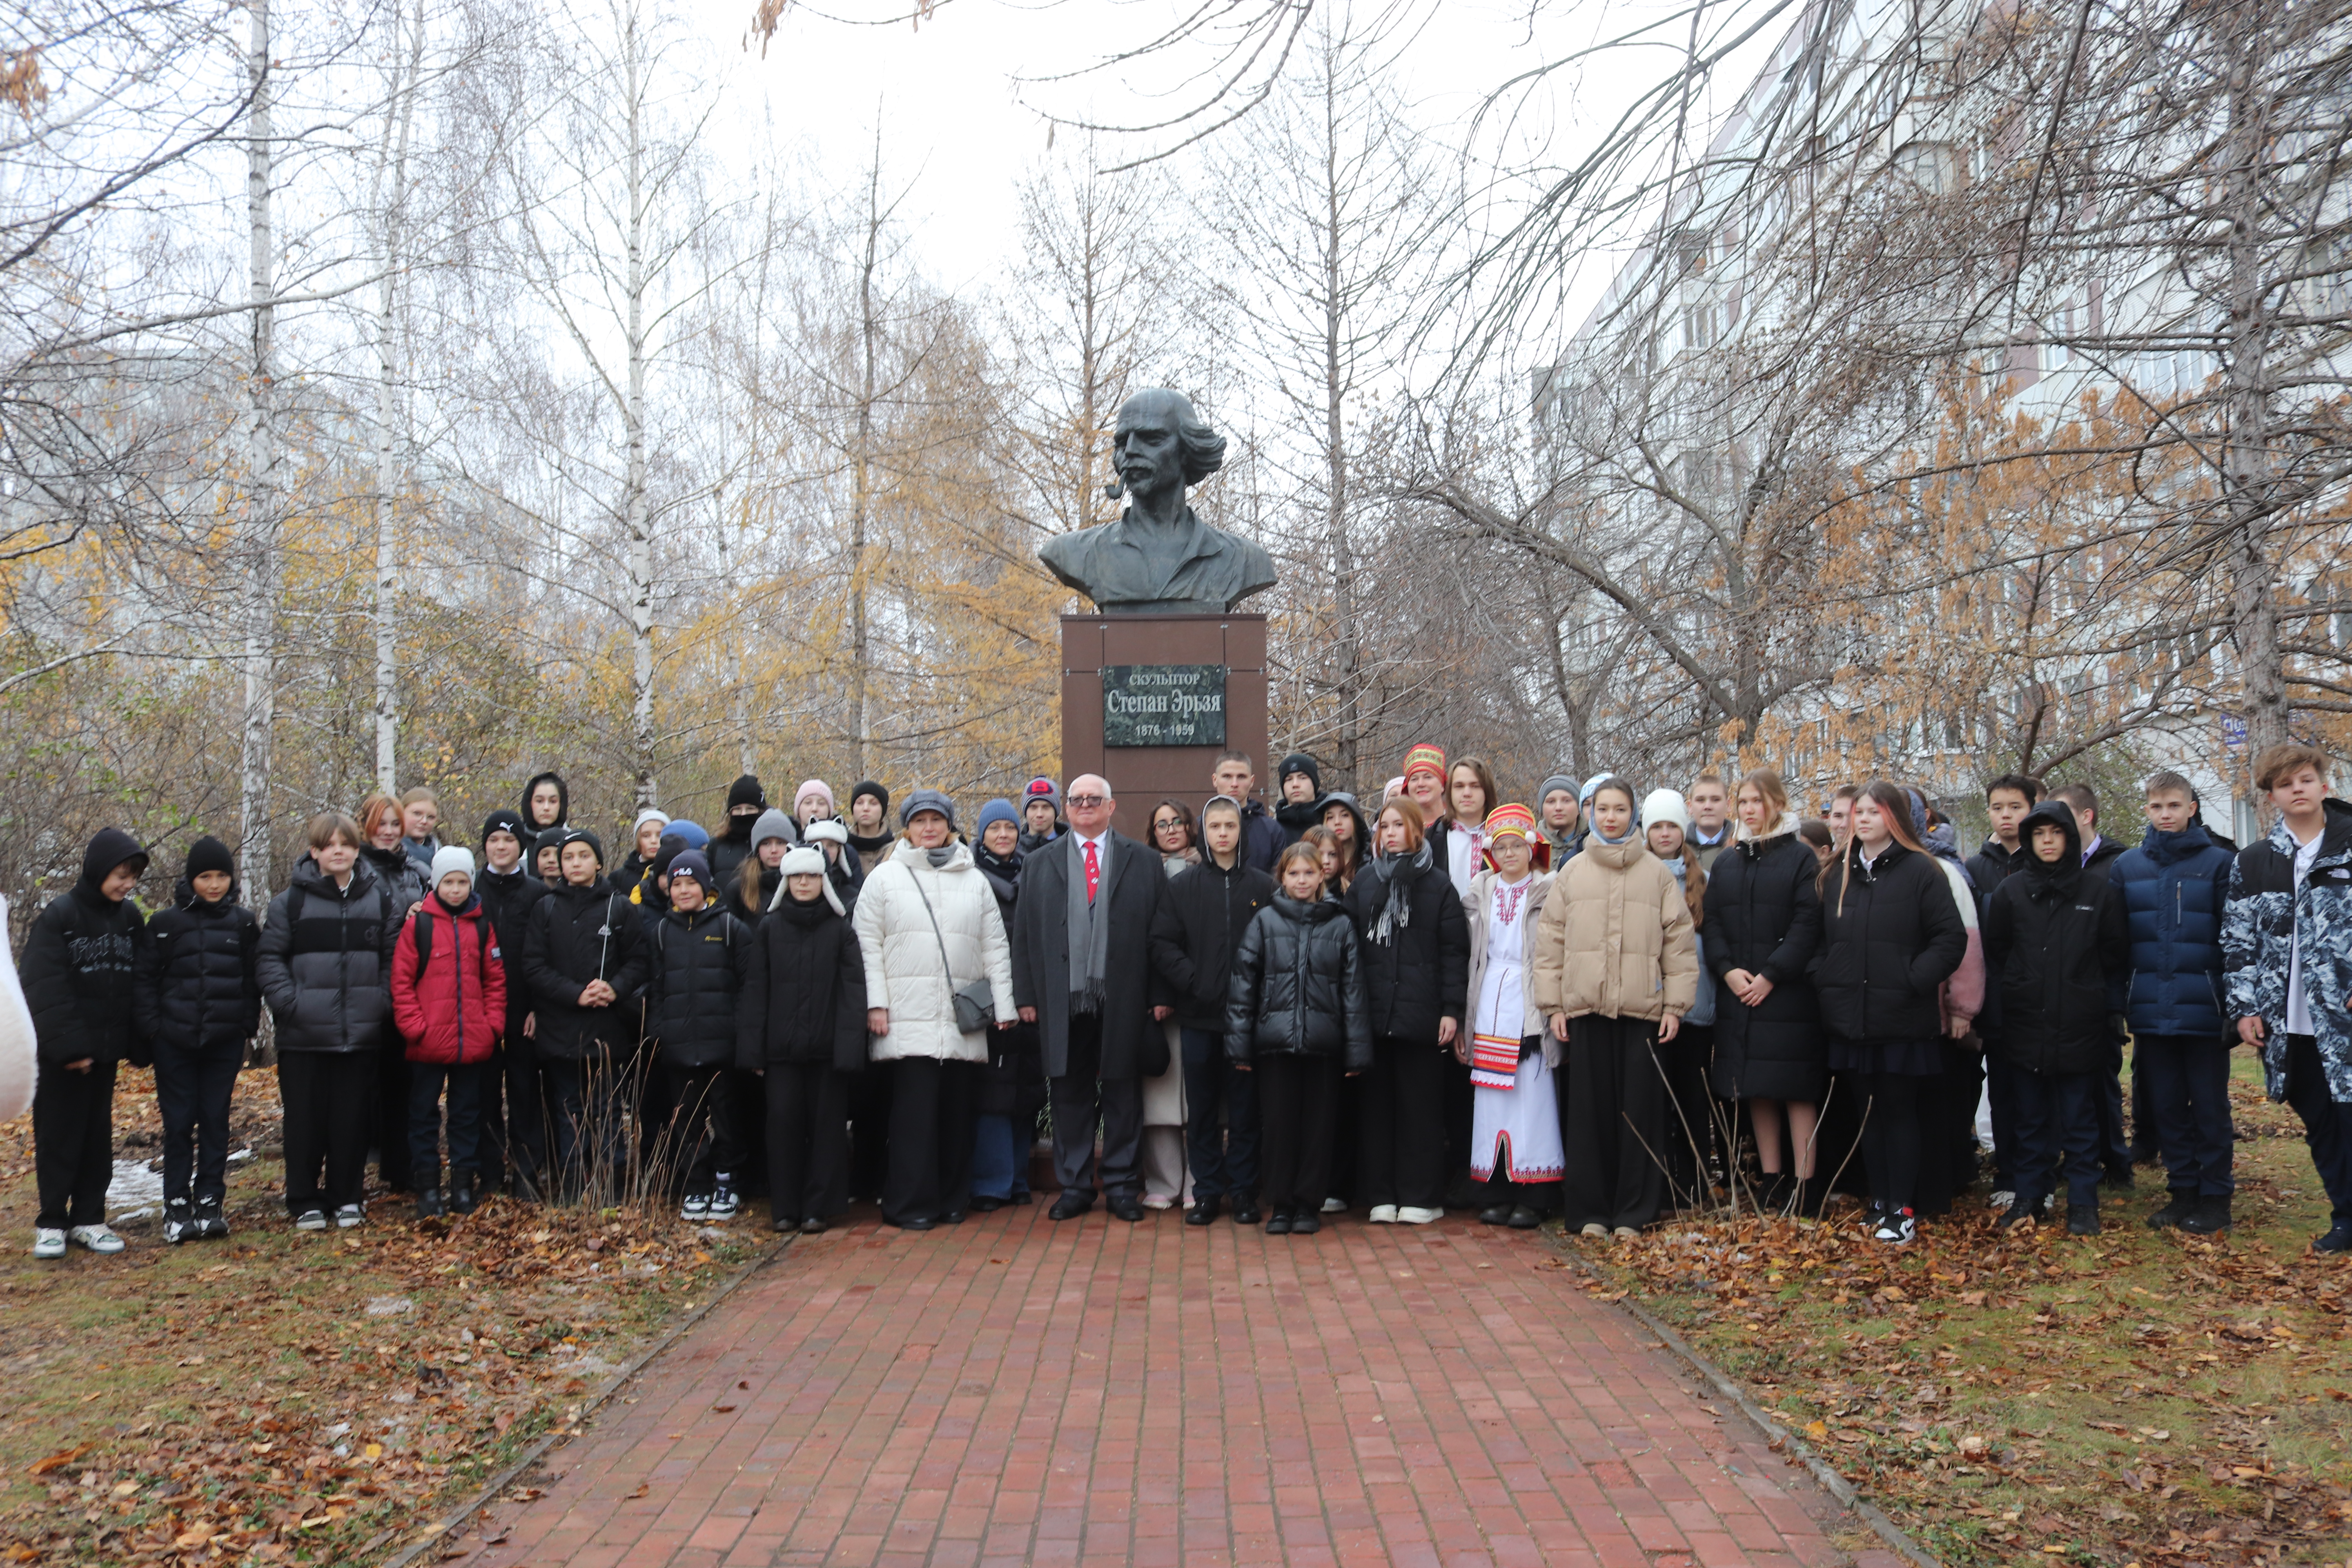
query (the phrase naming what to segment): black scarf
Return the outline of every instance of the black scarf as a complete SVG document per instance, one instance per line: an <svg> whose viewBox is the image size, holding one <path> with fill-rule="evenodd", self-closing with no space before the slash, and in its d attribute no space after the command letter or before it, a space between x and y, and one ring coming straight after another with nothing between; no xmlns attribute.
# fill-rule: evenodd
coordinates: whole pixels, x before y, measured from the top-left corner
<svg viewBox="0 0 2352 1568"><path fill-rule="evenodd" d="M1316 800L1305 803L1285 802L1277 807L1275 816L1280 826L1295 834L1302 834L1307 830L1321 824L1322 802L1319 796Z"/></svg>
<svg viewBox="0 0 2352 1568"><path fill-rule="evenodd" d="M1425 837L1418 850L1409 857L1399 853L1382 853L1372 862L1373 873L1385 882L1386 896L1381 911L1369 930L1369 940L1382 945L1392 945L1395 934L1409 926L1411 891L1414 882L1433 865L1433 854Z"/></svg>

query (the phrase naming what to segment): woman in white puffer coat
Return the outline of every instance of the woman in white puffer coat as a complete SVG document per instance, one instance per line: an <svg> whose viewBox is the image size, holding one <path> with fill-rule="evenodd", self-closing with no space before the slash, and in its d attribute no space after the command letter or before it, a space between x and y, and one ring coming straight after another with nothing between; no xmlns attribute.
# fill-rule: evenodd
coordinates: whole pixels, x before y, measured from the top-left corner
<svg viewBox="0 0 2352 1568"><path fill-rule="evenodd" d="M911 792L899 811L905 835L866 878L852 918L866 967L870 1060L893 1065L887 1170L880 1200L885 1223L916 1231L963 1219L969 1202L979 1077L990 1056L985 1031L957 1028L955 992L985 981L995 1028L1009 1028L1015 1020L1008 942L992 889L965 845L954 838L954 807L940 791Z"/></svg>

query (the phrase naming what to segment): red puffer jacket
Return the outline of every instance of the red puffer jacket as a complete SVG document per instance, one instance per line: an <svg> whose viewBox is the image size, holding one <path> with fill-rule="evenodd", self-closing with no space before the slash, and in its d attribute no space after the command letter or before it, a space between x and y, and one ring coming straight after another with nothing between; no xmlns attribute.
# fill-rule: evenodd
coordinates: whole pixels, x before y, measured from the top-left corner
<svg viewBox="0 0 2352 1568"><path fill-rule="evenodd" d="M445 1065L467 1065L488 1060L506 1021L506 976L498 941L478 895L453 913L433 895L403 924L394 950L391 984L394 1016L406 1045L407 1060ZM420 970L418 941L420 924L428 925L427 950Z"/></svg>

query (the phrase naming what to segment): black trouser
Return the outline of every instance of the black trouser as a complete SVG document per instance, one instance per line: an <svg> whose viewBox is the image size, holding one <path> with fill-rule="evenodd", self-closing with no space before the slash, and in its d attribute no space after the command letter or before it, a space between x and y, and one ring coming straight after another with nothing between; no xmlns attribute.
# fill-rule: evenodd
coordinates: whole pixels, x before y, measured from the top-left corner
<svg viewBox="0 0 2352 1568"><path fill-rule="evenodd" d="M1660 1041L1655 1048L1666 1073L1667 1098L1664 1109L1663 1140L1671 1186L1675 1194L1695 1196L1706 1190L1708 1157L1714 1146L1714 1105L1706 1079L1713 1054L1713 1025L1695 1026L1685 1023L1672 1041ZM1703 978L1701 984L1712 985L1712 978Z"/></svg>
<svg viewBox="0 0 2352 1568"><path fill-rule="evenodd" d="M2163 1152L2164 1121L2156 1109L2152 1089L2144 1067L2144 1055L2136 1031L2130 1068L2131 1093L2131 1151L2135 1161L2159 1159Z"/></svg>
<svg viewBox="0 0 2352 1568"><path fill-rule="evenodd" d="M1260 1196L1269 1214L1317 1215L1327 1196L1341 1078L1340 1063L1335 1058L1283 1053L1257 1056L1254 1061L1260 1110Z"/></svg>
<svg viewBox="0 0 2352 1568"><path fill-rule="evenodd" d="M848 1075L847 1090L850 1130L848 1162L848 1192L851 1197L880 1197L888 1172L888 1137L894 1075L880 1065Z"/></svg>
<svg viewBox="0 0 2352 1568"><path fill-rule="evenodd" d="M519 1192L538 1194L545 1192L550 1124L535 1040L521 1035L518 1020L505 1037L484 1088L482 1142L485 1181L495 1180L499 1171L510 1173Z"/></svg>
<svg viewBox="0 0 2352 1568"><path fill-rule="evenodd" d="M723 1069L726 1090L725 1122L735 1151L730 1161L721 1151L718 1168L730 1173L732 1190L749 1198L767 1194L769 1190L764 1135L763 1089L759 1074L730 1066Z"/></svg>
<svg viewBox="0 0 2352 1568"><path fill-rule="evenodd" d="M498 1070L494 1059L467 1065L411 1062L408 1132L410 1171L421 1190L441 1186L442 1098L446 1088L449 1186L473 1185L482 1167L480 1128L485 1086Z"/></svg>
<svg viewBox="0 0 2352 1568"><path fill-rule="evenodd" d="M677 1187L682 1177L684 1193L706 1196L714 1191L719 1174L733 1180L745 1162L732 1070L719 1067L690 1067L665 1061L661 1064L668 1100L674 1108L661 1140L670 1169L667 1187Z"/></svg>
<svg viewBox="0 0 2352 1568"><path fill-rule="evenodd" d="M2233 1128L2228 1095L2231 1037L2136 1035L2133 1062L2136 1085L2147 1094L2151 1120L2147 1131L2161 1151L2170 1190L2206 1197L2230 1197L2233 1193Z"/></svg>
<svg viewBox="0 0 2352 1568"><path fill-rule="evenodd" d="M763 1074L771 1214L778 1223L834 1216L846 1205L847 1148L846 1120L850 1076L826 1064L772 1063Z"/></svg>
<svg viewBox="0 0 2352 1568"><path fill-rule="evenodd" d="M1922 1106L1940 1082L1940 1076L1877 1071L1857 1075L1866 1099L1863 1133L1864 1156L1874 1200L1889 1212L1913 1209L1918 1185L1922 1150L1930 1131L1923 1123ZM2021 1085L2017 1088L2021 1101L2024 1092Z"/></svg>
<svg viewBox="0 0 2352 1568"><path fill-rule="evenodd" d="M378 1176L383 1186L394 1192L414 1191L416 1185L410 1170L411 1140L409 1131L411 1072L404 1052L396 1043L376 1051L374 1093L370 1123L370 1138L377 1153Z"/></svg>
<svg viewBox="0 0 2352 1568"><path fill-rule="evenodd" d="M1998 1039L1986 1039L1987 1091L1994 1141L1994 1190L2015 1192L2017 1170L2016 1149L2016 1069L2009 1062Z"/></svg>
<svg viewBox="0 0 2352 1568"><path fill-rule="evenodd" d="M892 1224L962 1213L969 1207L975 1121L974 1098L981 1064L918 1056L895 1061L888 1069L897 1080L892 1089L888 1169L881 1198L882 1215Z"/></svg>
<svg viewBox="0 0 2352 1568"><path fill-rule="evenodd" d="M246 1051L242 1040L195 1047L161 1039L154 1043L154 1076L159 1111L163 1128L163 1194L166 1201L187 1199L225 1204L228 1123L236 1082Z"/></svg>
<svg viewBox="0 0 2352 1568"><path fill-rule="evenodd" d="M617 1197L625 1174L631 1104L629 1078L609 1050L593 1040L583 1047L589 1054L580 1058L542 1058L541 1065L551 1111L552 1164L558 1194L567 1197Z"/></svg>
<svg viewBox="0 0 2352 1568"><path fill-rule="evenodd" d="M38 1209L37 1226L54 1229L104 1224L107 1194L112 1174L111 1113L118 1063L96 1059L88 1071L74 1071L55 1061L38 1062L33 1111Z"/></svg>
<svg viewBox="0 0 2352 1568"><path fill-rule="evenodd" d="M2332 1100L2324 1067L2312 1035L2288 1035L2287 1101L2305 1123L2307 1147L2330 1203L2333 1225L2352 1225L2352 1104Z"/></svg>
<svg viewBox="0 0 2352 1568"><path fill-rule="evenodd" d="M2123 1063L2121 1042L2111 1038L2103 1046L2106 1059L2098 1072L2095 1104L2098 1129L2099 1160L2107 1174L2127 1180L2131 1171L2131 1155L2124 1128L2123 1103L2120 1079Z"/></svg>
<svg viewBox="0 0 2352 1568"><path fill-rule="evenodd" d="M1257 1093L1250 1073L1237 1069L1226 1056L1221 1032L1187 1028L1180 1030L1186 1100L1188 1156L1195 1201L1229 1197L1238 1201L1255 1196L1257 1189L1260 1138Z"/></svg>
<svg viewBox="0 0 2352 1568"><path fill-rule="evenodd" d="M1444 1122L1445 1065L1453 1057L1433 1040L1377 1036L1373 1042L1373 1064L1359 1081L1360 1133L1357 1155L1356 1195L1366 1207L1391 1205L1433 1209L1444 1206L1446 1154Z"/></svg>
<svg viewBox="0 0 2352 1568"><path fill-rule="evenodd" d="M1574 1018L1564 1069L1557 1074L1566 1161L1562 1204L1570 1229L1595 1223L1608 1228L1645 1226L1664 1211L1668 1196L1664 1142L1667 1096L1664 1074L1655 1050L1654 1021L1588 1015Z"/></svg>
<svg viewBox="0 0 2352 1568"><path fill-rule="evenodd" d="M2015 1075L2018 1142L2016 1202L2030 1209L2057 1192L2057 1179L2063 1171L2070 1205L2095 1207L2102 1171L2097 1155L2099 1133L2094 1101L2098 1087L2096 1072L2046 1073L2019 1068Z"/></svg>
<svg viewBox="0 0 2352 1568"><path fill-rule="evenodd" d="M1080 1015L1068 1019L1065 1074L1049 1079L1055 1172L1065 1190L1090 1196L1095 1185L1095 1131L1099 1122L1102 1146L1099 1172L1104 1191L1110 1197L1138 1197L1141 1191L1140 1146L1142 1125L1142 1089L1140 1078L1100 1079L1100 1022L1098 1017Z"/></svg>
<svg viewBox="0 0 2352 1568"><path fill-rule="evenodd" d="M287 1205L290 1215L358 1205L362 1197L367 1148L379 1071L375 1051L332 1052L280 1049L278 1067L282 1102ZM404 1125L396 1141L404 1162L408 1149Z"/></svg>
<svg viewBox="0 0 2352 1568"><path fill-rule="evenodd" d="M1475 1090L1469 1065L1448 1053L1441 1063L1443 1085L1442 1100L1445 1145L1444 1168L1449 1193L1458 1184L1466 1202L1473 1199L1481 1187L1470 1174L1475 1112Z"/></svg>

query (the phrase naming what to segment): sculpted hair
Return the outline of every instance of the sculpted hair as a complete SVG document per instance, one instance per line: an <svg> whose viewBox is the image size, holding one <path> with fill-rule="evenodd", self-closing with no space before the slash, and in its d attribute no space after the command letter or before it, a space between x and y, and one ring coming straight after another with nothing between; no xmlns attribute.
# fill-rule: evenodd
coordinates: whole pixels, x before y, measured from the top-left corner
<svg viewBox="0 0 2352 1568"><path fill-rule="evenodd" d="M1189 485L1197 483L1222 468L1226 448L1226 438L1196 417L1189 400L1184 400L1177 428L1185 482Z"/></svg>

